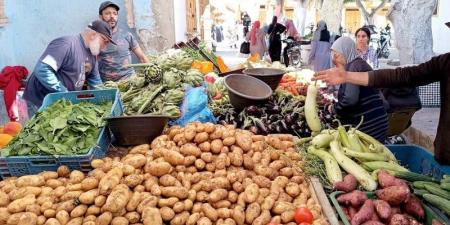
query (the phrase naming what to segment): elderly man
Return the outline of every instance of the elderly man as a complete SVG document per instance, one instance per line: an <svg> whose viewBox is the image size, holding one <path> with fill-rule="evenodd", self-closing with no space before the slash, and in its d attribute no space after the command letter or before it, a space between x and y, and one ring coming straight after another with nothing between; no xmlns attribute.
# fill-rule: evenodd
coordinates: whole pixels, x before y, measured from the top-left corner
<svg viewBox="0 0 450 225"><path fill-rule="evenodd" d="M104 1L99 8L99 15L100 19L110 24L113 32L112 38L118 45L108 45L106 49L99 54L99 71L103 81L115 81L127 78L134 73L134 69L126 66L131 63L131 55L130 51L135 54L141 63L148 63L149 61L142 50L138 45L137 41L131 33L118 28L117 24L118 16L119 6L109 1Z"/></svg>
<svg viewBox="0 0 450 225"><path fill-rule="evenodd" d="M112 31L110 25L102 21L98 20L88 26L84 32L78 35L70 36L64 36L51 41L44 52L39 59L32 74L28 79L24 94L24 98L35 106L40 107L45 96L49 93L57 92L76 91L81 90L86 79L90 89L101 83L96 57L102 49L105 49L109 42L116 44L112 40Z"/></svg>
<svg viewBox="0 0 450 225"><path fill-rule="evenodd" d="M440 81L441 105L440 118L436 138L434 143L435 149L435 158L440 162L446 164L450 164L450 87L450 53L446 53L435 57L428 61L419 65L415 66L393 69L384 69L367 72L348 72L341 68L335 68L319 72L315 79L324 81L329 84L334 85L344 83L351 83L364 86L370 86L383 88L396 87L412 87L424 85ZM445 24L450 28L450 21Z"/></svg>

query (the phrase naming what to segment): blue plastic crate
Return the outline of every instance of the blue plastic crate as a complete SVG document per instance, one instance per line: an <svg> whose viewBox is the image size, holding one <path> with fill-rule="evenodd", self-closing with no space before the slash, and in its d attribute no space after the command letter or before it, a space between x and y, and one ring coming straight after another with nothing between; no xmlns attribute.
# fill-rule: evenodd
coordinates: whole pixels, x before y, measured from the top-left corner
<svg viewBox="0 0 450 225"><path fill-rule="evenodd" d="M433 155L428 151L420 146L414 145L386 145L393 153L402 165L406 166L410 171L427 175L431 175L437 179L441 179L443 174L450 174L450 166L441 165L435 160Z"/></svg>
<svg viewBox="0 0 450 225"><path fill-rule="evenodd" d="M38 173L44 171L56 171L59 166L64 165L68 166L72 170L79 170L83 172L88 172L92 169L90 163L92 159L104 157L111 142L112 142L109 130L103 127L100 132L99 136L97 140L97 145L89 150L88 154L71 156L64 155L46 156L22 156L0 157L0 176L4 178L12 176L19 176ZM123 112L123 108L119 93L119 91L115 89L110 89L106 90L97 90L81 91L62 93L53 93L46 96L40 109L38 110L43 110L55 102L61 99L66 99L76 104L85 101L100 104L106 101L110 101L113 102L111 113L112 116L120 116Z"/></svg>

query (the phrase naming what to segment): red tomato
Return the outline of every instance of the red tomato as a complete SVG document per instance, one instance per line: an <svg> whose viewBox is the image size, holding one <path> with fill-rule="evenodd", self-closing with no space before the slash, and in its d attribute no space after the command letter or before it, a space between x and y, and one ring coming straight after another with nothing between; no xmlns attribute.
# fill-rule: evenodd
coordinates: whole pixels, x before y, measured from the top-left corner
<svg viewBox="0 0 450 225"><path fill-rule="evenodd" d="M297 223L298 224L305 225L301 223L304 223L311 224L313 221L313 215L309 209L304 207L299 207L301 208L297 208L295 212L295 220Z"/></svg>

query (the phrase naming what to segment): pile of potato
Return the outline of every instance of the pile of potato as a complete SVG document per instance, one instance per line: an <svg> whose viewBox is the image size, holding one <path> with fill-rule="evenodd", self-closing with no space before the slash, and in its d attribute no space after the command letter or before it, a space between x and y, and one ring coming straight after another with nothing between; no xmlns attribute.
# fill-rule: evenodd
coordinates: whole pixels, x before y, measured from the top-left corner
<svg viewBox="0 0 450 225"><path fill-rule="evenodd" d="M301 161L299 154L295 151L292 136L288 135L267 136L255 135L247 131L236 129L232 126L192 123L183 128L172 127L150 144L133 147L126 156L93 160L91 165L94 169L87 176L79 171L69 171L67 167L61 166L57 172L43 172L39 174L7 179L0 182L0 224L13 225L129 225L157 225L161 224L182 225L208 225L212 224L225 225L241 225L245 224L264 225L270 222L294 225L294 210L299 207L308 207L314 215L314 225L329 224L322 214L320 205L316 203L310 191L309 185L299 168Z"/></svg>

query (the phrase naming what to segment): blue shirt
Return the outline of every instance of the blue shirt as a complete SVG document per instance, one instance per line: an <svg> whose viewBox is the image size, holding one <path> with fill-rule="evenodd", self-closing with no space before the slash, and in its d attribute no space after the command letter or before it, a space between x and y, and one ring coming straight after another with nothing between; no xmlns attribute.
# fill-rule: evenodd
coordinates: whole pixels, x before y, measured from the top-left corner
<svg viewBox="0 0 450 225"><path fill-rule="evenodd" d="M46 49L39 59L34 71L28 79L24 94L24 98L37 106L40 106L45 96L49 93L65 91L75 91L82 90L85 81L86 79L91 88L101 83L96 57L91 54L90 50L85 44L81 34L80 35L60 37L50 42Z"/></svg>
<svg viewBox="0 0 450 225"><path fill-rule="evenodd" d="M131 33L119 29L113 33L112 38L116 45L109 43L106 50L102 51L99 55L99 70L101 77L103 81L115 81L126 78L134 74L134 69L130 67L126 67L131 61L131 51L137 47L138 47L138 43Z"/></svg>

